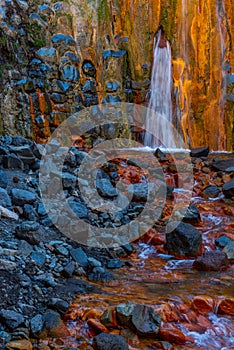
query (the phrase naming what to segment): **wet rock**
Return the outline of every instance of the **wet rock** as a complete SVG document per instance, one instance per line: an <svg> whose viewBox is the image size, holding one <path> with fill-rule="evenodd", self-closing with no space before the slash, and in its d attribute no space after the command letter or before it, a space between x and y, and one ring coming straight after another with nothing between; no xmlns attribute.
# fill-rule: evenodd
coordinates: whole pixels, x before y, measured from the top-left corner
<svg viewBox="0 0 234 350"><path fill-rule="evenodd" d="M128 195L132 197L132 201L141 203L147 201L148 198L155 198L156 192L156 186L152 183L146 183L148 184L141 183L137 183L135 184L131 184L128 188Z"/></svg>
<svg viewBox="0 0 234 350"><path fill-rule="evenodd" d="M165 162L169 160L168 159L164 153L159 149L161 148L157 148L154 153L154 156L160 160L161 162Z"/></svg>
<svg viewBox="0 0 234 350"><path fill-rule="evenodd" d="M226 236L221 236L215 240L215 243L218 247L223 248L228 245L228 244L232 242L232 240Z"/></svg>
<svg viewBox="0 0 234 350"><path fill-rule="evenodd" d="M214 303L213 299L211 297L207 296L198 296L194 298L192 302L192 306L197 312L202 313L209 313L213 311Z"/></svg>
<svg viewBox="0 0 234 350"><path fill-rule="evenodd" d="M229 261L233 262L234 260L234 242L232 241L226 245L225 246L223 250L224 254L225 252L227 256Z"/></svg>
<svg viewBox="0 0 234 350"><path fill-rule="evenodd" d="M4 168L13 169L24 169L24 165L22 161L14 154L11 154L3 156L2 160Z"/></svg>
<svg viewBox="0 0 234 350"><path fill-rule="evenodd" d="M186 343L186 338L182 331L178 329L178 328L174 326L170 326L170 328L162 327L164 328L160 329L159 335L160 339L166 341L177 344L181 344L182 345Z"/></svg>
<svg viewBox="0 0 234 350"><path fill-rule="evenodd" d="M109 269L117 269L121 268L124 264L125 263L118 259L112 259L108 262L107 267Z"/></svg>
<svg viewBox="0 0 234 350"><path fill-rule="evenodd" d="M113 328L117 326L116 313L116 311L112 309L106 309L102 315L101 317L101 321L105 326L109 328Z"/></svg>
<svg viewBox="0 0 234 350"><path fill-rule="evenodd" d="M29 340L23 339L19 339L21 340L13 340L6 344L6 348L10 350L32 350L33 348L32 344Z"/></svg>
<svg viewBox="0 0 234 350"><path fill-rule="evenodd" d="M94 329L96 333L101 333L103 332L108 333L108 329L98 320L93 318L89 318L87 321L88 326L93 329Z"/></svg>
<svg viewBox="0 0 234 350"><path fill-rule="evenodd" d="M232 298L228 298L221 300L218 306L218 314L223 314L234 315L234 299Z"/></svg>
<svg viewBox="0 0 234 350"><path fill-rule="evenodd" d="M14 205L22 206L25 204L31 204L35 202L37 198L37 196L33 193L27 190L18 189L14 188L13 190L12 188L12 201Z"/></svg>
<svg viewBox="0 0 234 350"><path fill-rule="evenodd" d="M86 254L83 250L82 248L78 248L76 249L72 249L70 253L73 259L77 262L79 266L84 267L88 267L88 258Z"/></svg>
<svg viewBox="0 0 234 350"><path fill-rule="evenodd" d="M128 345L123 337L118 335L102 333L93 338L93 348L96 350L125 350L129 349Z"/></svg>
<svg viewBox="0 0 234 350"><path fill-rule="evenodd" d="M83 73L87 76L94 77L96 76L96 71L95 67L91 61L84 61L83 65L82 66Z"/></svg>
<svg viewBox="0 0 234 350"><path fill-rule="evenodd" d="M169 232L166 233L166 247L169 253L174 255L183 257L184 256L194 256L198 255L201 249L202 241L202 236L200 232L195 228L191 225L186 223L180 222L178 226L177 222L172 222L168 227Z"/></svg>
<svg viewBox="0 0 234 350"><path fill-rule="evenodd" d="M69 308L69 305L65 300L57 298L52 298L50 305L50 306L61 314L62 314L66 313Z"/></svg>
<svg viewBox="0 0 234 350"><path fill-rule="evenodd" d="M228 182L224 185L222 190L226 198L230 198L234 197L234 177L232 180Z"/></svg>
<svg viewBox="0 0 234 350"><path fill-rule="evenodd" d="M150 337L154 336L158 334L161 321L161 316L150 307L145 305L136 304L131 302L125 304L121 304L116 307L116 312L117 322L121 325L127 327L131 329L139 335L146 337Z"/></svg>
<svg viewBox="0 0 234 350"><path fill-rule="evenodd" d="M11 207L12 204L11 199L6 190L0 187L0 206L7 207Z"/></svg>
<svg viewBox="0 0 234 350"><path fill-rule="evenodd" d="M24 319L23 315L17 312L10 310L1 310L0 313L0 318L1 322L5 324L8 328L12 330L23 324L24 320Z"/></svg>
<svg viewBox="0 0 234 350"><path fill-rule="evenodd" d="M207 271L216 271L224 269L226 269L228 265L228 258L225 252L219 251L210 251L205 253L201 256L196 259L193 265L194 268L200 270Z"/></svg>
<svg viewBox="0 0 234 350"><path fill-rule="evenodd" d="M190 156L196 158L203 157L207 157L209 153L210 149L209 151L209 147L203 147L201 148L195 148L191 149Z"/></svg>
<svg viewBox="0 0 234 350"><path fill-rule="evenodd" d="M215 159L212 164L212 166L215 170L220 171L230 172L234 171L234 158L229 158L231 159L224 159L226 160L219 159Z"/></svg>
<svg viewBox="0 0 234 350"><path fill-rule="evenodd" d="M182 221L188 223L195 223L200 222L201 218L200 213L196 205L192 204L186 209L183 208L175 211L173 215L174 219L178 221Z"/></svg>
<svg viewBox="0 0 234 350"><path fill-rule="evenodd" d="M1 171L0 169L0 187L4 189L6 189L8 184L8 179L6 174L5 171Z"/></svg>
<svg viewBox="0 0 234 350"><path fill-rule="evenodd" d="M52 310L47 310L45 314L43 316L43 331L41 335L39 336L42 337L47 336L55 338L63 338L70 335L68 330L61 319L60 314Z"/></svg>
<svg viewBox="0 0 234 350"><path fill-rule="evenodd" d="M216 186L214 186L210 185L206 187L203 191L203 195L208 198L214 198L218 197L220 193L220 189Z"/></svg>
<svg viewBox="0 0 234 350"><path fill-rule="evenodd" d="M115 277L110 273L105 270L105 268L101 267L94 267L92 271L88 276L88 280L90 281L101 282L108 282L115 279Z"/></svg>

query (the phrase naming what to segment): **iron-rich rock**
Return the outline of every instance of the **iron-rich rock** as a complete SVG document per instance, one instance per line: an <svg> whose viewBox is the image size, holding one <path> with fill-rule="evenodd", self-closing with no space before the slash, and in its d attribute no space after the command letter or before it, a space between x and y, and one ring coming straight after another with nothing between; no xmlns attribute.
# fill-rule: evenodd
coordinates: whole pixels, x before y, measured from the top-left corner
<svg viewBox="0 0 234 350"><path fill-rule="evenodd" d="M196 228L189 224L181 222L178 225L178 222L172 222L168 227L168 231L166 234L166 247L169 253L174 255L183 257L184 256L194 256L198 255L201 249L202 241L202 236L200 232Z"/></svg>
<svg viewBox="0 0 234 350"><path fill-rule="evenodd" d="M113 334L101 333L93 338L93 348L96 350L125 350L129 349L128 345L123 337L118 335Z"/></svg>
<svg viewBox="0 0 234 350"><path fill-rule="evenodd" d="M55 338L59 338L61 337L63 338L69 335L70 335L68 330L61 319L60 314L52 310L47 310L45 314L43 316L43 331L41 335L39 336L47 336Z"/></svg>
<svg viewBox="0 0 234 350"><path fill-rule="evenodd" d="M210 149L209 151L209 147L203 147L201 148L195 148L191 149L190 156L196 158L203 157L207 157L209 153Z"/></svg>
<svg viewBox="0 0 234 350"><path fill-rule="evenodd" d="M6 344L6 349L11 350L32 350L33 348L32 344L29 340L25 339L20 339L16 340L12 340Z"/></svg>
<svg viewBox="0 0 234 350"><path fill-rule="evenodd" d="M0 318L1 322L5 324L9 329L14 329L23 324L24 320L24 319L23 315L17 312L10 310L1 310L0 313Z"/></svg>
<svg viewBox="0 0 234 350"><path fill-rule="evenodd" d="M232 180L228 182L224 185L222 190L226 198L230 198L234 197L234 177Z"/></svg>
<svg viewBox="0 0 234 350"><path fill-rule="evenodd" d="M161 322L161 316L150 307L145 305L137 304L130 302L125 304L121 304L116 307L116 315L118 323L123 326L128 327L141 336L150 337L154 336L158 334Z"/></svg>
<svg viewBox="0 0 234 350"><path fill-rule="evenodd" d="M201 256L196 259L193 265L194 268L199 270L210 271L216 271L224 269L226 269L228 265L228 258L226 253L222 251L210 251L205 253Z"/></svg>

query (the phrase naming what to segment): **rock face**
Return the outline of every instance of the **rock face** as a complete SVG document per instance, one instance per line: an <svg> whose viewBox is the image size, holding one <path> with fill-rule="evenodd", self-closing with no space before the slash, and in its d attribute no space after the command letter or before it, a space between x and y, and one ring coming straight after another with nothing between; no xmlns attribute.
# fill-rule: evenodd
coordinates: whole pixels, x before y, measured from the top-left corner
<svg viewBox="0 0 234 350"><path fill-rule="evenodd" d="M1 113L0 130L14 135L19 134L32 137L38 141L46 141L56 127L70 114L103 101L113 103L120 101L139 103L145 103L149 88L153 53L154 36L161 24L172 47L172 71L174 100L177 117L182 122L180 127L186 139L190 139L189 147L201 147L206 145L213 149L232 149L233 111L233 72L234 56L231 44L233 40L233 7L230 0L226 0L222 2L201 0L198 7L196 0L187 1L185 7L183 1L170 1L164 0L157 2L153 0L119 1L82 1L79 6L70 0L60 3L49 1L45 5L43 0L34 1L30 0L21 5L16 2L7 2L1 6L0 34L3 39L0 44L1 54L1 84L2 90L0 96ZM5 160L18 167L22 166L21 160L29 162L33 159L28 155L16 162L14 155ZM208 154L204 151L196 154Z"/></svg>
<svg viewBox="0 0 234 350"><path fill-rule="evenodd" d="M195 228L192 225L181 222L173 231L173 227L178 224L176 223L171 223L170 227L171 231L166 233L166 247L169 253L174 255L183 257L184 256L194 256L198 255L201 249L202 239L201 233Z"/></svg>

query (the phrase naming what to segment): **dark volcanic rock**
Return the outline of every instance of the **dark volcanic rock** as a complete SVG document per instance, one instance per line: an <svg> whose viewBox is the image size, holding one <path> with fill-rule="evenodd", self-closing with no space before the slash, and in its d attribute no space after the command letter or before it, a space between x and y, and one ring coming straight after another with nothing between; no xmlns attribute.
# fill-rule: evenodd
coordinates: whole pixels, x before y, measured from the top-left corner
<svg viewBox="0 0 234 350"><path fill-rule="evenodd" d="M190 157L207 157L209 153L209 147L203 147L201 148L195 148L191 149L190 155L192 156Z"/></svg>
<svg viewBox="0 0 234 350"><path fill-rule="evenodd" d="M8 179L6 174L5 171L0 171L0 187L5 189L6 188L7 188L8 183Z"/></svg>
<svg viewBox="0 0 234 350"><path fill-rule="evenodd" d="M232 263L234 260L234 241L231 241L230 243L225 246L223 250L226 254L228 258L228 261L229 259Z"/></svg>
<svg viewBox="0 0 234 350"><path fill-rule="evenodd" d="M215 240L215 243L218 247L223 248L228 245L228 244L232 242L232 240L226 236L221 236Z"/></svg>
<svg viewBox="0 0 234 350"><path fill-rule="evenodd" d="M0 313L0 318L1 322L2 322L10 329L14 329L16 328L24 322L24 318L23 315L17 312L10 310L1 310Z"/></svg>
<svg viewBox="0 0 234 350"><path fill-rule="evenodd" d="M42 337L47 336L57 338L61 337L65 337L69 335L69 331L68 330L61 319L60 314L52 310L47 310L45 314L43 316L43 331L41 335Z"/></svg>
<svg viewBox="0 0 234 350"><path fill-rule="evenodd" d="M38 245L41 241L43 237L43 231L40 227L40 225L36 222L30 221L26 221L16 227L15 236L20 239L27 241L30 244L34 245Z"/></svg>
<svg viewBox="0 0 234 350"><path fill-rule="evenodd" d="M192 204L186 209L183 208L174 212L174 216L176 220L180 221L183 220L183 222L190 223L195 223L200 221L201 219L200 213L196 205Z"/></svg>
<svg viewBox="0 0 234 350"><path fill-rule="evenodd" d="M14 154L11 154L3 156L3 160L2 158L4 168L15 169L24 169L24 165L22 161Z"/></svg>
<svg viewBox="0 0 234 350"><path fill-rule="evenodd" d="M226 198L230 198L234 197L234 177L233 179L224 185L222 190Z"/></svg>
<svg viewBox="0 0 234 350"><path fill-rule="evenodd" d="M112 184L108 175L103 175L104 177L100 177L102 176L103 172L99 172L98 177L97 175L96 186L97 190L101 197L102 196L104 198L108 198L112 199L117 197L118 195L116 188L114 188Z"/></svg>
<svg viewBox="0 0 234 350"><path fill-rule="evenodd" d="M125 350L129 349L128 345L123 337L118 335L104 333L100 333L100 334L93 338L93 348L96 350Z"/></svg>
<svg viewBox="0 0 234 350"><path fill-rule="evenodd" d="M115 279L115 277L109 272L104 269L106 268L100 267L94 267L92 271L88 276L88 280L90 281L101 282L108 282Z"/></svg>
<svg viewBox="0 0 234 350"><path fill-rule="evenodd" d="M116 312L117 322L121 325L129 328L141 336L147 337L151 337L156 335L159 331L160 326L161 322L161 316L150 307L145 305L137 304L130 302L125 304L121 304L116 307Z"/></svg>
<svg viewBox="0 0 234 350"><path fill-rule="evenodd" d="M88 262L88 258L86 254L82 249L83 248L78 248L76 249L72 249L71 251L71 255L74 260L82 267L87 267L89 263Z"/></svg>
<svg viewBox="0 0 234 350"><path fill-rule="evenodd" d="M25 204L31 204L35 202L37 198L37 196L33 193L29 191L20 189L13 188L15 189L12 189L12 198L13 204L17 205L22 206Z"/></svg>
<svg viewBox="0 0 234 350"><path fill-rule="evenodd" d="M8 194L6 190L5 189L0 187L0 205L4 207L11 207L12 203L11 204L11 199Z"/></svg>
<svg viewBox="0 0 234 350"><path fill-rule="evenodd" d="M30 329L33 336L37 336L38 335L42 332L44 324L44 320L42 315L40 314L38 314L34 316L30 321Z"/></svg>
<svg viewBox="0 0 234 350"><path fill-rule="evenodd" d="M193 267L199 270L202 270L206 271L208 270L213 271L217 271L221 269L226 269L228 265L228 259L227 254L221 251L210 251L205 253L201 256L197 258L193 265Z"/></svg>
<svg viewBox="0 0 234 350"><path fill-rule="evenodd" d="M214 198L218 197L220 193L220 189L216 186L214 186L210 185L206 187L203 191L203 195L208 198Z"/></svg>
<svg viewBox="0 0 234 350"><path fill-rule="evenodd" d="M228 159L215 159L212 165L213 168L218 171L222 171L229 172L234 171L234 158L230 158Z"/></svg>
<svg viewBox="0 0 234 350"><path fill-rule="evenodd" d="M201 248L202 242L202 236L200 232L190 224L185 223L181 222L177 227L177 222L172 222L167 229L171 231L166 233L166 247L169 253L174 255L183 257L184 256L195 256L199 254ZM173 229L176 225L176 227L173 231Z"/></svg>

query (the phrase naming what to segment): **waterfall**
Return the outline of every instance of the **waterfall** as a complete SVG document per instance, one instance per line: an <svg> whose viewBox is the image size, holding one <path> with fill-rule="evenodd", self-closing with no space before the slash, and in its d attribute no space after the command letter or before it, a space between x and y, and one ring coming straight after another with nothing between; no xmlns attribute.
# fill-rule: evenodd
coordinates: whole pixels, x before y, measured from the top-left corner
<svg viewBox="0 0 234 350"><path fill-rule="evenodd" d="M172 80L171 55L171 49L169 43L165 38L162 29L160 29L154 39L154 58L151 81L151 94L147 112L145 125L146 133L144 139L144 145L150 147L165 146L168 148L175 148L172 121L172 100L171 96Z"/></svg>

